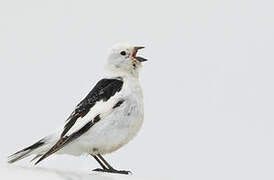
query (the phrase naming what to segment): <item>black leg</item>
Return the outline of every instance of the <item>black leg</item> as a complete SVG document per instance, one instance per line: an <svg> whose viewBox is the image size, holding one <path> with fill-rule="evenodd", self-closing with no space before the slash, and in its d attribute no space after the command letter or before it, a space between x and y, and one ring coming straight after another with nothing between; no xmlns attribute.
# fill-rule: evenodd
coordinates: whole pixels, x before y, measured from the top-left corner
<svg viewBox="0 0 274 180"><path fill-rule="evenodd" d="M96 155L90 155L94 157L94 158L100 165L103 169L107 169L107 168L100 160Z"/></svg>
<svg viewBox="0 0 274 180"><path fill-rule="evenodd" d="M100 160L104 162L104 163L108 168L109 169L115 169L101 156L103 155L98 154L98 156L100 159Z"/></svg>
<svg viewBox="0 0 274 180"><path fill-rule="evenodd" d="M127 174L131 174L131 172L129 171L121 170L117 170L112 167L99 153L96 157L96 160L101 163L99 164L103 167L105 165L107 166L106 170L105 168L101 169L95 169L94 171L106 172L111 173L125 174L129 175ZM104 165L102 166L101 164L103 161Z"/></svg>

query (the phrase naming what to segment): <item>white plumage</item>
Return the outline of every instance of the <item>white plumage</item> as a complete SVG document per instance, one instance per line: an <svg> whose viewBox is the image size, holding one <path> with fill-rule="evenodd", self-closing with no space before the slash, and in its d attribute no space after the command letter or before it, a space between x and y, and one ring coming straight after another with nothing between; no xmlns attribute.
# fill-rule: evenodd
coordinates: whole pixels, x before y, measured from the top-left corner
<svg viewBox="0 0 274 180"><path fill-rule="evenodd" d="M96 153L103 154L110 153L118 149L122 146L127 143L136 135L140 128L143 122L144 113L143 106L143 99L142 90L137 80L130 77L124 77L124 86L122 90L109 99L106 103L102 101L98 102L86 116L79 121L78 119L77 122L80 122L74 125L70 131L68 131L68 134L74 132L81 127L87 122L95 117L98 113L102 114L101 120L97 123L86 133L81 136L76 140L59 151L59 153L62 153L75 155L79 155L83 153L89 153L91 154ZM124 103L118 108L112 109L112 108L120 99L124 99ZM97 151L92 151L97 148Z"/></svg>
<svg viewBox="0 0 274 180"><path fill-rule="evenodd" d="M139 69L142 67L141 63L147 59L136 56L137 50L144 47L135 47L124 44L117 44L110 50L107 63L108 76L99 82L90 93L76 108L66 123L65 127L56 131L56 133L47 136L36 143L10 156L8 160L11 163L33 154L37 155L36 158L42 157L38 162L42 160L53 153L77 155L88 154L101 157L103 162L102 154L110 153L118 149L130 141L137 133L142 125L144 117L144 110L142 89L139 83ZM110 172L115 170L107 163L103 165L96 159L103 168L102 171ZM115 172L122 172L116 170Z"/></svg>

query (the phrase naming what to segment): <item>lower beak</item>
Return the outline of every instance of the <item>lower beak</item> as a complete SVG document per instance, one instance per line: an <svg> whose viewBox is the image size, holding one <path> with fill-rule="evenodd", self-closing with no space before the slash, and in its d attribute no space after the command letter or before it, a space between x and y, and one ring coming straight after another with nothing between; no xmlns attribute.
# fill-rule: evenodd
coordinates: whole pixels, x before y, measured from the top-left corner
<svg viewBox="0 0 274 180"><path fill-rule="evenodd" d="M134 47L134 52L135 50L134 55L133 57L140 62L144 62L148 60L147 59L139 56L136 56L136 55L138 51L139 50L144 48L145 47L136 46L138 47Z"/></svg>
<svg viewBox="0 0 274 180"><path fill-rule="evenodd" d="M136 59L140 62L144 62L148 60L142 57L137 56L137 57L134 58Z"/></svg>

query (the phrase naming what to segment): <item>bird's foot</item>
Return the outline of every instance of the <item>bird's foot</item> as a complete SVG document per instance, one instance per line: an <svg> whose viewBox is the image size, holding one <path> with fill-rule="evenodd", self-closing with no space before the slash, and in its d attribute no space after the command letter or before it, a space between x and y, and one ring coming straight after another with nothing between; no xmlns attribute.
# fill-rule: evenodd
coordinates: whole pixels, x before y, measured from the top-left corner
<svg viewBox="0 0 274 180"><path fill-rule="evenodd" d="M110 169L106 169L96 168L98 169L94 169L93 171L102 172L112 173L123 174L128 175L132 174L131 171L122 170Z"/></svg>

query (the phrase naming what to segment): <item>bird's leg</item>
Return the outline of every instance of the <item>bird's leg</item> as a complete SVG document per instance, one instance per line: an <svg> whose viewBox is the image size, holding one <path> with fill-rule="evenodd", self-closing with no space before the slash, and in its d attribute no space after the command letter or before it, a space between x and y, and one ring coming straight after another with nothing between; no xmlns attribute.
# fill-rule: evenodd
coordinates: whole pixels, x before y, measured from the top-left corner
<svg viewBox="0 0 274 180"><path fill-rule="evenodd" d="M126 174L131 174L131 172L129 171L121 170L117 170L112 167L100 154L96 155L99 156L96 158L99 158L107 167L107 169L95 169L94 171L108 172L111 173Z"/></svg>
<svg viewBox="0 0 274 180"><path fill-rule="evenodd" d="M108 169L100 160L96 155L92 155L91 153L91 156L95 157L94 158L100 165L103 169L104 171L104 169ZM94 170L100 170L100 168L96 169Z"/></svg>
<svg viewBox="0 0 274 180"><path fill-rule="evenodd" d="M102 155L98 154L98 156L100 159L100 161L101 159L108 168L109 169L114 169L103 157Z"/></svg>

